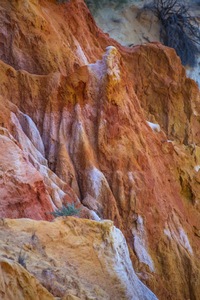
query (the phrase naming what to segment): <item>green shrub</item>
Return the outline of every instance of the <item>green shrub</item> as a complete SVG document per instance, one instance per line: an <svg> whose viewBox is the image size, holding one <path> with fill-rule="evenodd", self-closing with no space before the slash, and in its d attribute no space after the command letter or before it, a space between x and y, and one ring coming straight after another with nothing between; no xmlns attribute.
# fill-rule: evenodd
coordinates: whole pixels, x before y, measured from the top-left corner
<svg viewBox="0 0 200 300"><path fill-rule="evenodd" d="M53 212L51 214L55 217L66 216L70 216L79 215L80 211L80 209L77 209L74 204L66 204L68 205L63 205L62 207L57 209Z"/></svg>

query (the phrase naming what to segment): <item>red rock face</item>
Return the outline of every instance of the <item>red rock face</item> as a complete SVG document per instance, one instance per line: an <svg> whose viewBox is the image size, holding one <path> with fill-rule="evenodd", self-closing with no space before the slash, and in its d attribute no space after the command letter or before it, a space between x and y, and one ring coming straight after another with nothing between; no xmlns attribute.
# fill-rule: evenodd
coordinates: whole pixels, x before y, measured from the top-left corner
<svg viewBox="0 0 200 300"><path fill-rule="evenodd" d="M0 28L1 42L0 50L1 98L0 122L1 126L0 137L1 150L0 217L20 218L25 217L37 219L51 219L49 212L67 202L75 202L82 207L82 215L97 219L101 218L113 220L126 236L134 266L139 276L155 293L159 299L197 299L200 294L199 259L200 234L199 201L200 186L199 173L200 158L199 139L199 90L193 81L185 77L185 72L174 51L159 44L149 44L128 49L122 47L105 35L98 29L83 2L78 0L71 1L61 6L52 1L42 1L30 0L25 3L13 0L9 3L5 1L1 3L0 18L4 25Z"/></svg>

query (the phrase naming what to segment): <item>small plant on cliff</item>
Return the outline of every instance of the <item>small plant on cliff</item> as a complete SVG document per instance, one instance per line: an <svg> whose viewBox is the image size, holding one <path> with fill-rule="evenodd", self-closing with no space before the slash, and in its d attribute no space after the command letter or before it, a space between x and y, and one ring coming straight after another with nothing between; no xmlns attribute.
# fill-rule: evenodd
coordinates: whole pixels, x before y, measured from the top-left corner
<svg viewBox="0 0 200 300"><path fill-rule="evenodd" d="M174 0L155 0L149 4L144 6L144 9L149 9L154 13L161 23L160 38L164 45L174 48L181 59L183 65L187 65L194 66L196 62L196 58L199 53L200 37L200 32L198 24L195 18L189 14L189 7L184 4L184 1Z"/></svg>
<svg viewBox="0 0 200 300"><path fill-rule="evenodd" d="M79 215L80 211L80 209L77 209L74 204L69 204L65 205L62 205L62 207L57 209L53 212L51 214L55 217L66 216L70 216Z"/></svg>

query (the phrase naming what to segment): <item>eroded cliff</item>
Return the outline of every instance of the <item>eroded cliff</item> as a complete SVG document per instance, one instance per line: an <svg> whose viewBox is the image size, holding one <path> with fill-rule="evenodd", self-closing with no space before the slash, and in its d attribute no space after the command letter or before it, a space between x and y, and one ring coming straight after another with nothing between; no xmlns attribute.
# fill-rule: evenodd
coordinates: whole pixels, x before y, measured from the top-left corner
<svg viewBox="0 0 200 300"><path fill-rule="evenodd" d="M0 178L0 215L3 219L1 240L2 270L16 267L14 273L21 272L32 281L32 287L41 289L38 282L32 279L30 272L51 293L43 297L59 297L66 300L76 296L82 299L155 299L154 295L138 279L135 274L152 290L159 299L198 299L200 292L200 259L199 255L200 219L199 195L200 191L199 105L200 95L197 85L190 79L186 78L185 71L174 51L157 43L127 48L121 46L99 30L82 0L73 0L59 5L54 1L37 0L21 1L1 1L0 8L1 27L0 62L0 126L1 161ZM50 213L57 207L61 207L62 203L74 203L81 208L80 216L97 220L91 221L66 218L53 223L41 221L21 220L8 220L4 218L26 218L51 221L53 217ZM125 243L120 232L108 222L98 223L100 219L110 219L124 234L128 245L133 268L125 244L123 252L116 248ZM89 255L92 250L83 248L92 241L91 248L98 243L98 234L103 236L101 244L96 250L101 252L101 257ZM14 263L21 247L26 258L27 272ZM104 223L109 225L109 232L115 230L120 236L120 242L116 235L109 234L104 237ZM69 275L67 280L62 279L73 269L77 272L72 292L70 283L76 275ZM56 280L62 286L50 286L50 277L58 276ZM23 245L35 236L34 245L27 248ZM111 289L113 275L120 289ZM69 251L68 262L62 271L65 253ZM94 274L96 259L102 270ZM76 248L76 243L80 244L80 260ZM100 251L102 243L111 248ZM94 285L96 280L101 281L96 291ZM69 244L65 244L65 235L69 235ZM5 289L1 288L2 294L8 300ZM60 257L54 257L55 246ZM52 254L46 254L45 246ZM47 241L46 234L54 243ZM82 267L84 260L89 261ZM44 265L37 262L44 261ZM17 247L14 251L13 244Z"/></svg>

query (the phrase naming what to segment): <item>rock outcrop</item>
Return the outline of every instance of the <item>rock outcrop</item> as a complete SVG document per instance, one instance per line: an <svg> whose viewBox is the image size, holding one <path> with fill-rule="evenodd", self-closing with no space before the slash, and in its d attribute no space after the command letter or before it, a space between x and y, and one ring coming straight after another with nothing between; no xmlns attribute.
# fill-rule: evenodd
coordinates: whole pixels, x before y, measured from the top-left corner
<svg viewBox="0 0 200 300"><path fill-rule="evenodd" d="M114 39L123 45L130 47L135 45L158 41L160 41L160 33L161 25L159 21L156 17L151 11L148 7L150 7L153 1L149 0L137 0L115 1L105 1L99 5L94 4L100 3L93 0L88 1L90 4L91 10L98 25L102 30L110 35L110 37ZM193 17L195 17L195 20L200 23L200 6L198 0L185 0L184 5L189 8L189 14ZM198 55L196 64L192 67L186 66L187 75L196 81L200 88L200 55ZM114 3L119 4L117 5L113 5ZM95 7L95 9L91 8Z"/></svg>
<svg viewBox="0 0 200 300"><path fill-rule="evenodd" d="M0 234L1 242L0 250L3 257L1 264L1 269L3 273L1 292L3 296L6 291L11 285L13 290L10 290L10 297L0 299L16 299L13 295L15 290L19 293L24 291L24 286L27 286L26 294L17 299L37 299L35 295L40 299L56 299L49 295L45 289L49 290L51 294L60 299L68 299L67 297L73 296L77 299L126 299L157 300L155 296L137 277L132 267L126 242L120 230L114 227L111 221L104 221L98 222L75 218L63 218L51 223L24 219L14 220L5 219L1 224L1 230ZM10 276L17 277L16 284L11 284L10 280ZM42 288L33 277L39 278L40 283L46 288Z"/></svg>
<svg viewBox="0 0 200 300"><path fill-rule="evenodd" d="M37 0L19 1L13 0L8 2L3 0L0 5L0 20L3 25L0 29L1 42L0 47L0 126L0 143L1 147L0 164L0 217L5 218L30 218L38 220L52 220L51 212L66 203L75 203L81 210L81 216L96 220L110 219L125 235L134 269L137 275L156 295L160 299L198 299L200 292L199 254L200 210L199 202L200 188L199 107L200 95L197 85L190 79L186 78L185 71L174 51L157 43L127 48L121 46L99 30L82 0L72 0L60 5L55 1ZM119 282L119 290L112 289L112 274L107 284L104 275L98 277L102 284L99 298L96 293L91 295L97 299L151 299L151 293L136 277L129 260L125 260L127 278ZM61 257L56 270L62 273L62 266L64 258L63 234L52 230L58 223L26 221L5 220L15 230L24 233L29 226L44 227L50 238L59 241ZM65 281L52 291L45 274L41 275L35 266L42 257L33 257L28 269L50 292L53 297L66 297L64 292L58 294L56 289L64 289ZM113 269L116 261L116 268L125 268L112 243L112 236L108 233L107 242L114 249L101 253L104 261L101 273L105 272L108 259ZM82 228L89 226L87 232L94 229L94 240L103 223L75 219L61 222L76 223L80 244ZM87 275L86 282L90 280L96 264L88 264L82 270L76 254L71 263L79 274L79 281L85 271ZM77 291L73 295L85 299L80 289L72 287ZM55 254L56 243L48 243L48 248ZM48 278L48 268L52 268L53 262L49 267L44 255L43 259ZM73 236L69 249L76 248L76 238ZM85 234L83 244L87 246L88 241ZM125 243L120 232L120 243ZM88 289L90 295L93 289L90 285ZM7 242L12 249L12 240ZM22 245L20 238L16 243ZM8 236L12 235L12 231L8 231ZM111 291L116 296L111 298ZM86 294L87 288L85 284L84 289Z"/></svg>
<svg viewBox="0 0 200 300"><path fill-rule="evenodd" d="M38 281L36 278L26 271L26 269L19 264L10 259L1 258L0 263L1 278L0 291L0 295L2 300L13 300L17 299L36 300L46 299L47 300L51 300L55 299Z"/></svg>

